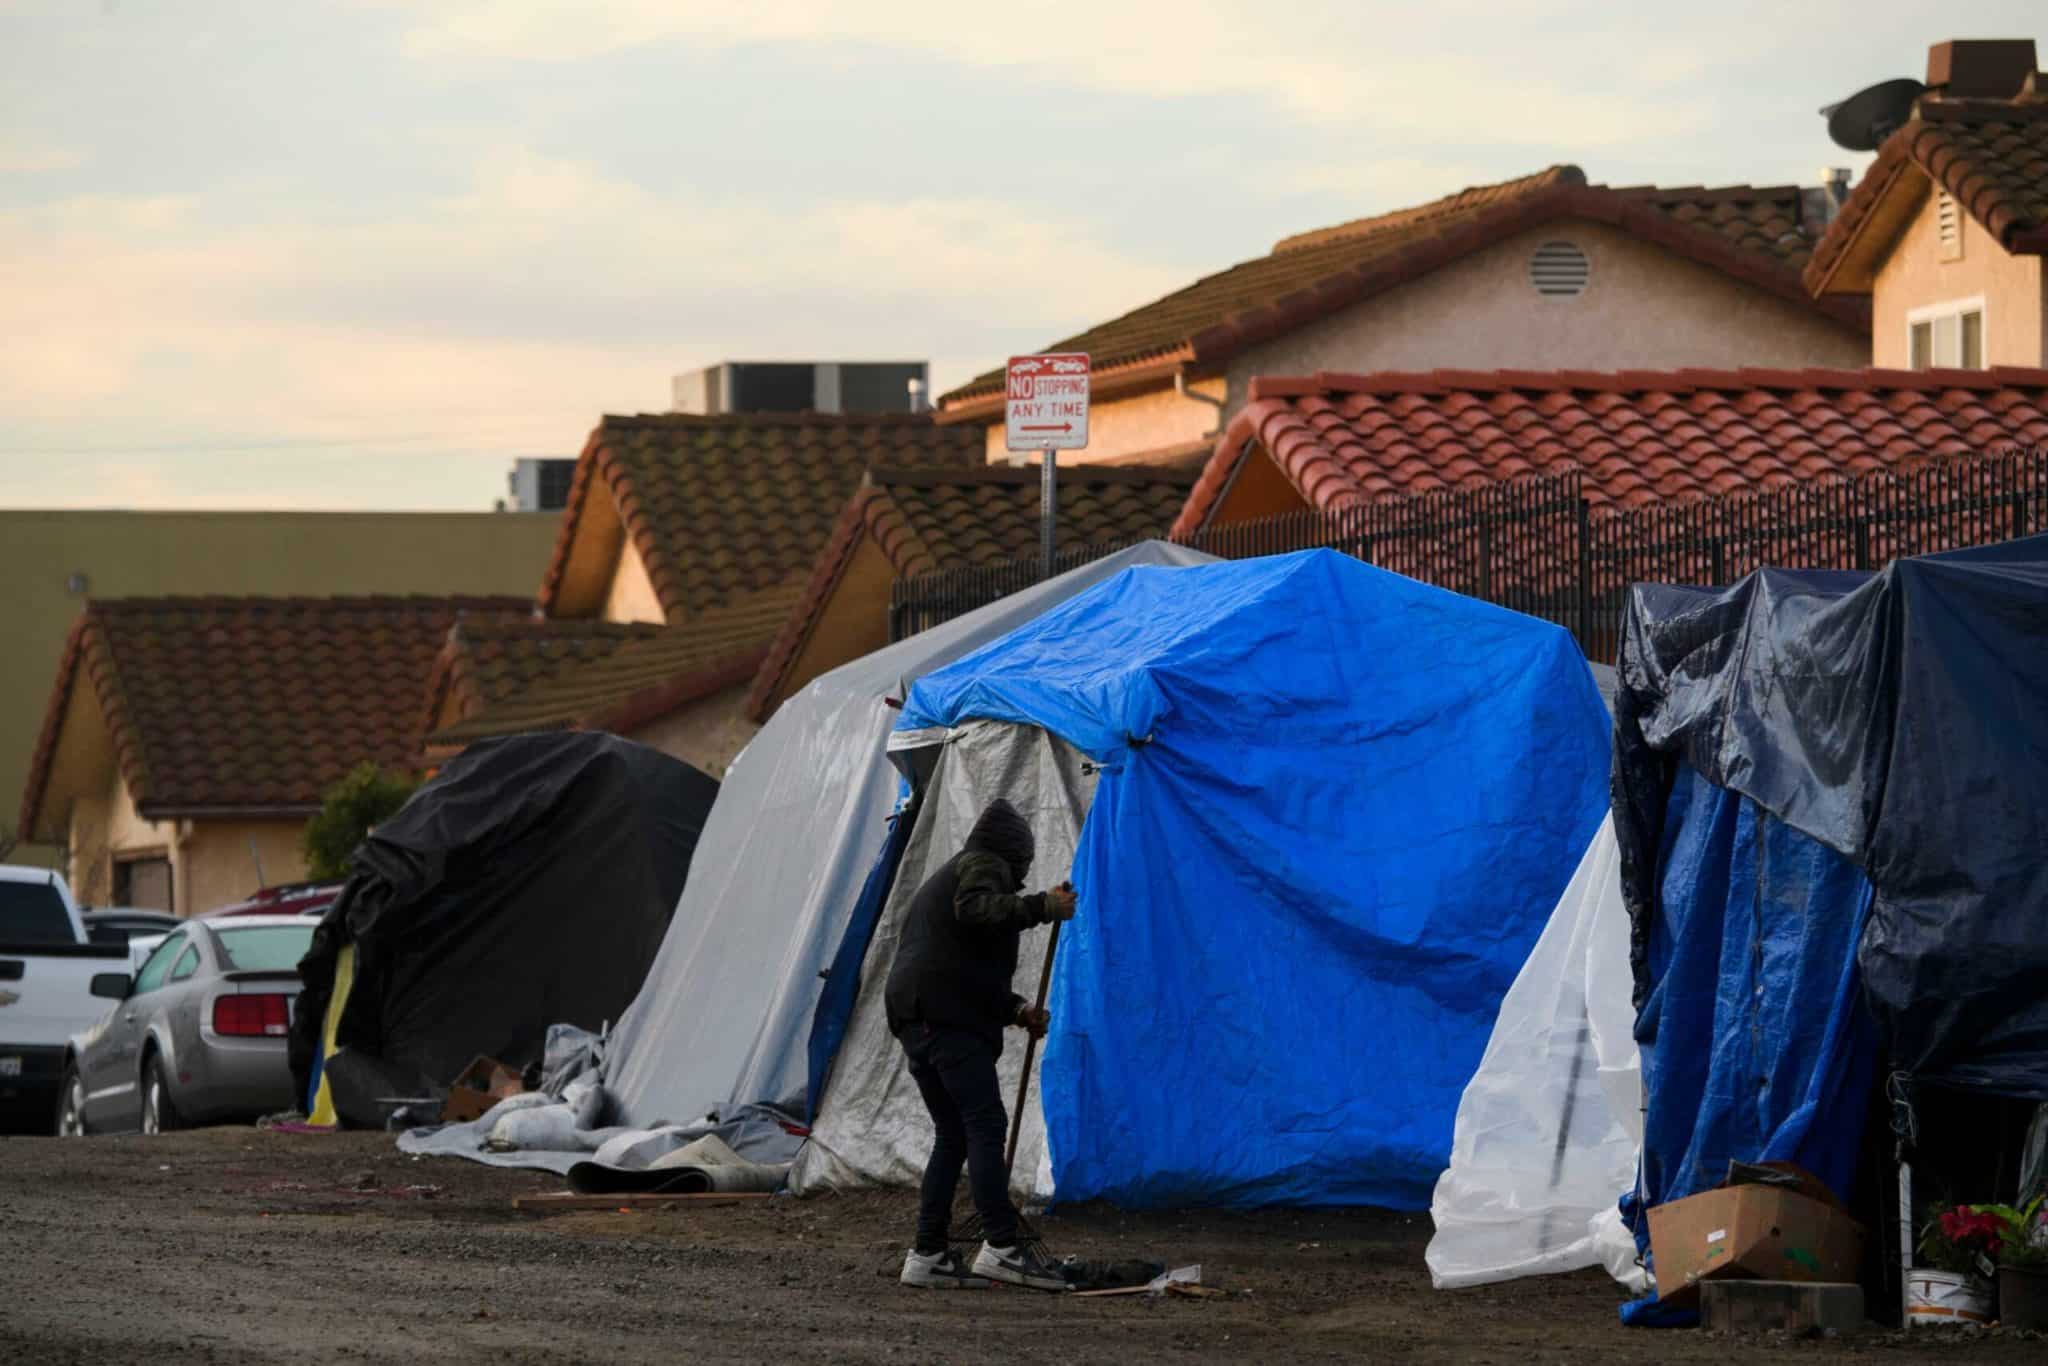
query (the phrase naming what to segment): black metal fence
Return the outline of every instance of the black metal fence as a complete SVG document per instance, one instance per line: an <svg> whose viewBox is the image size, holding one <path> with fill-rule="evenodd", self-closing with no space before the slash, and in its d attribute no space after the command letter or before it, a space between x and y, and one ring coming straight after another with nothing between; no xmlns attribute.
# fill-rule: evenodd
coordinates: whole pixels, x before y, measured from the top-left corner
<svg viewBox="0 0 2048 1366"><path fill-rule="evenodd" d="M1899 557L1992 543L2048 530L2048 447L1928 461L1909 467L1723 497L1626 509L1589 510L1577 471L1473 489L1404 497L1333 512L1307 511L1201 532L1186 543L1217 557L1236 559L1317 547L1335 549L1387 569L1555 622L1572 630L1591 659L1612 659L1622 604L1629 584L1654 581L1713 586L1729 584L1761 566L1870 570ZM1035 559L953 569L896 582L892 595L891 640L903 638L1027 587L1041 576ZM1055 572L1063 572L1128 546L1128 542L1072 548L1056 557Z"/></svg>

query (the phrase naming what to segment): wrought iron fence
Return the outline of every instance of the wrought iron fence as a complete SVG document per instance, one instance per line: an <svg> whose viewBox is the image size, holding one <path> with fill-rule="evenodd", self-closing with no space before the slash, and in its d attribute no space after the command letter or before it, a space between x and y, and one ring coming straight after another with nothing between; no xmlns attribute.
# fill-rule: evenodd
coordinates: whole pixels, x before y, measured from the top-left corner
<svg viewBox="0 0 2048 1366"><path fill-rule="evenodd" d="M1588 509L1578 471L1477 488L1404 497L1333 512L1307 511L1205 531L1186 540L1191 547L1231 560L1311 548L1333 548L1396 572L1555 622L1572 630L1591 659L1612 659L1623 599L1630 583L1652 581L1715 586L1729 584L1761 566L1871 570L1896 558L2003 541L2048 529L2048 447L1926 461L1918 465L1722 497L1625 509ZM891 640L903 638L1027 587L1041 576L1033 559L958 568L896 582L891 599ZM1055 559L1057 573L1128 547L1126 542L1070 548Z"/></svg>

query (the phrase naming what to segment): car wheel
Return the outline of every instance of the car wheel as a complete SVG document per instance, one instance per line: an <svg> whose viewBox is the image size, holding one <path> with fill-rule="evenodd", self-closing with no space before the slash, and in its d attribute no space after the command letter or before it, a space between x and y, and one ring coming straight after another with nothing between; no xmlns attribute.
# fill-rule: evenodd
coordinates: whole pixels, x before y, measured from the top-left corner
<svg viewBox="0 0 2048 1366"><path fill-rule="evenodd" d="M85 1095L82 1081L75 1064L67 1066L60 1099L56 1123L56 1135L62 1137L82 1137L88 1134L84 1112Z"/></svg>
<svg viewBox="0 0 2048 1366"><path fill-rule="evenodd" d="M181 1126L170 1092L168 1078L160 1055L151 1058L145 1078L142 1117L142 1132L148 1136L174 1131Z"/></svg>

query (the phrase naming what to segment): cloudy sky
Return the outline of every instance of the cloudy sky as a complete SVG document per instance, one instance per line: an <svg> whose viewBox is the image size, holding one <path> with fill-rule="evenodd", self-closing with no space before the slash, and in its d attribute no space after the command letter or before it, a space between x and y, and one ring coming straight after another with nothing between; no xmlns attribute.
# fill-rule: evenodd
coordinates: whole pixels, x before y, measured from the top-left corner
<svg viewBox="0 0 2048 1366"><path fill-rule="evenodd" d="M1606 183L1814 183L1823 164L1863 164L1830 147L1815 107L1881 77L1922 74L1927 43L1951 36L2036 36L2037 3L1975 3L1968 23L1904 2L1401 4L1346 0L1051 0L997 7L950 0L355 0L0 0L0 506L487 508L514 456L574 454L598 413L662 409L671 373L725 358L929 357L940 389L1005 356L1111 315L1304 229L1570 160Z"/></svg>

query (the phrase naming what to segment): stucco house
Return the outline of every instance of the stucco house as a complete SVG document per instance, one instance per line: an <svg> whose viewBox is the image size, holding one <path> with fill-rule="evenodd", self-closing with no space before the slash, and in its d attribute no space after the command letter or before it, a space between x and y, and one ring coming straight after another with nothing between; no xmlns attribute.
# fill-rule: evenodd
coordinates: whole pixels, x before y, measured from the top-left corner
<svg viewBox="0 0 2048 1366"><path fill-rule="evenodd" d="M1563 164L1511 182L1465 190L1437 201L1288 238L1268 252L1045 348L1092 354L1091 445L1060 462L1155 460L1205 451L1242 408L1258 375L1431 371L1435 368L1610 371L1705 367L1853 367L1868 363L1868 303L1854 293L1810 296L1799 275L1834 206L1831 194L1794 187L1657 188L1592 186L1578 167ZM980 430L988 460L1005 461L1000 370L987 373L941 397L938 421Z"/></svg>
<svg viewBox="0 0 2048 1366"><path fill-rule="evenodd" d="M1872 302L1872 356L1879 367L1910 368L2048 365L2048 122L2048 75L2040 71L2031 40L1942 42L1930 50L1926 85L1904 124L1886 138L1872 164L1817 247L1804 273L1811 290L1823 301L1869 295Z"/></svg>
<svg viewBox="0 0 2048 1366"><path fill-rule="evenodd" d="M763 723L783 701L821 674L889 643L892 588L898 579L943 570L1025 561L1040 552L1040 469L985 466L966 470L873 469L846 506L752 680L746 714L751 723ZM1193 467L1091 466L1059 472L1055 550L1062 553L1164 535L1194 483Z"/></svg>
<svg viewBox="0 0 2048 1366"><path fill-rule="evenodd" d="M198 913L306 875L298 838L326 788L365 760L405 769L417 764L421 697L450 629L460 621L515 620L532 612L528 599L443 597L168 598L94 600L73 626L49 694L22 801L20 827L34 839L65 846L68 877L82 901Z"/></svg>
<svg viewBox="0 0 2048 1366"><path fill-rule="evenodd" d="M537 599L544 621L466 624L446 641L427 693L426 761L439 762L480 737L539 729L600 728L636 739L719 775L759 726L748 716L748 691L779 630L803 594L813 563L870 466L975 470L982 460L977 432L937 426L925 415L734 413L605 417L590 436L577 467Z"/></svg>
<svg viewBox="0 0 2048 1366"><path fill-rule="evenodd" d="M0 840L13 821L29 768L51 681L81 610L88 600L175 595L270 596L388 594L530 595L554 543L555 517L515 513L447 513L39 510L0 510L0 637L8 641L9 663L0 672ZM30 841L7 858L54 863L62 853L56 846Z"/></svg>

